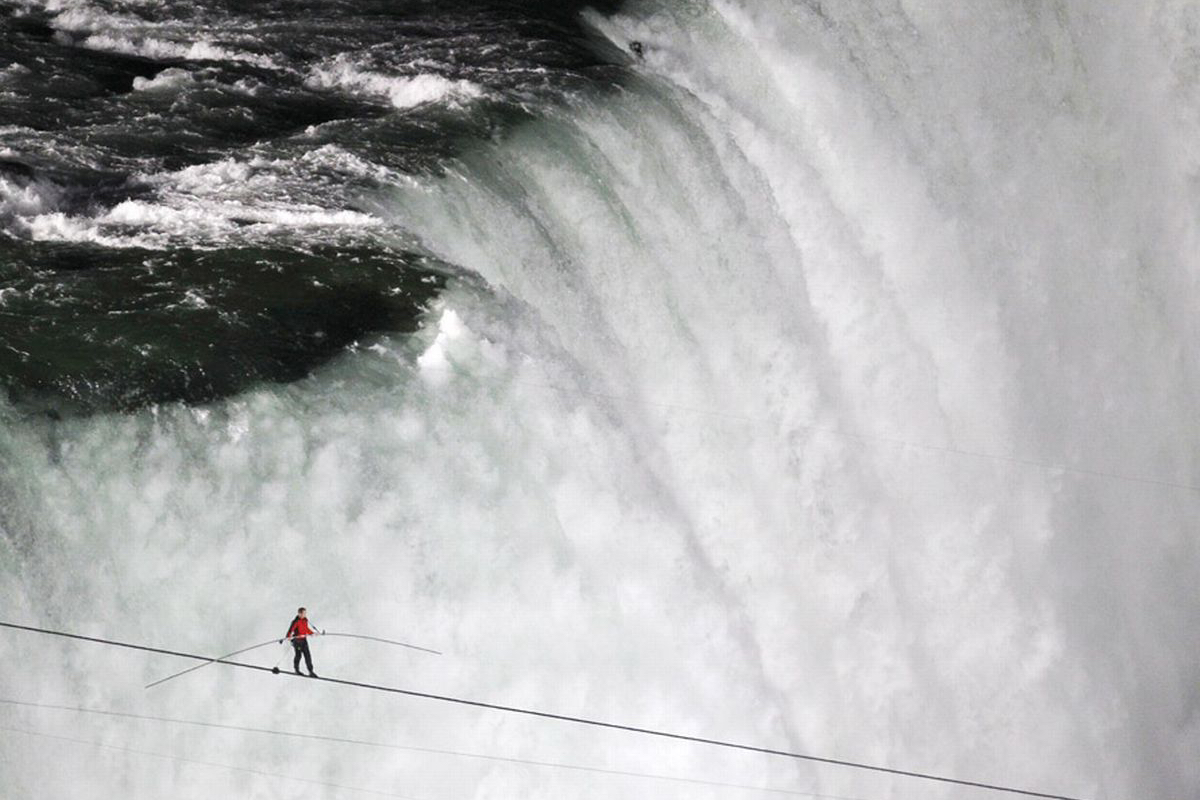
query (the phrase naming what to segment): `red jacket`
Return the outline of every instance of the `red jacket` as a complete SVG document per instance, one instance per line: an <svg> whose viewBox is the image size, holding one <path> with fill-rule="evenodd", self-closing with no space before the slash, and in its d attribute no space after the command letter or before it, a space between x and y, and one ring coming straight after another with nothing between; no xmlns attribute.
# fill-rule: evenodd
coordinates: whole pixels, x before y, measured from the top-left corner
<svg viewBox="0 0 1200 800"><path fill-rule="evenodd" d="M301 638L309 635L313 635L314 631L309 627L307 619L297 616L291 624L285 638Z"/></svg>

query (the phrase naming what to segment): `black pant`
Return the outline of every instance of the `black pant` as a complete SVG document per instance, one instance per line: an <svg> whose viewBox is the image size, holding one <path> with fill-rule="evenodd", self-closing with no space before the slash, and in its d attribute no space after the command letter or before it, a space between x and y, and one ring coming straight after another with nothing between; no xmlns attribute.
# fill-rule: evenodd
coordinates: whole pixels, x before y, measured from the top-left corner
<svg viewBox="0 0 1200 800"><path fill-rule="evenodd" d="M294 665L294 670L299 673L299 666L302 654L305 661L308 672L312 674L313 670L312 659L306 638L296 638L291 641L295 650Z"/></svg>

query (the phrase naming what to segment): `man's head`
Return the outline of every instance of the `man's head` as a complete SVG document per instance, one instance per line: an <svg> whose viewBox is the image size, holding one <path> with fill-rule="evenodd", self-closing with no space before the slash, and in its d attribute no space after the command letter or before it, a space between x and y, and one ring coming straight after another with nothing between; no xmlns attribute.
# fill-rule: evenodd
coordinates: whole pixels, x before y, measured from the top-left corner
<svg viewBox="0 0 1200 800"><path fill-rule="evenodd" d="M300 607L297 613L300 618L305 618L306 616L306 608L302 607Z"/></svg>

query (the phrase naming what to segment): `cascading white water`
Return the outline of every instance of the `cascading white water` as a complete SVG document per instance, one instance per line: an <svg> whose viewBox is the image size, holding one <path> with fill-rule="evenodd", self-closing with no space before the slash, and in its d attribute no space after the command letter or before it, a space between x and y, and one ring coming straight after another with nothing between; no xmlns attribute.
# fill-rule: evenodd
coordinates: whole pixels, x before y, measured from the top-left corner
<svg viewBox="0 0 1200 800"><path fill-rule="evenodd" d="M371 212L412 232L430 252L476 273L443 293L422 335L369 342L291 387L261 389L212 405L48 422L5 408L0 589L8 618L211 654L281 633L301 602L320 626L403 638L447 651L441 658L340 641L313 643L319 672L692 734L1095 798L1187 797L1200 787L1195 585L1200 575L1196 345L1196 14L1187 4L984 4L969 11L901 1L859 8L765 0L637 7L593 23L616 43L645 43L640 73L619 95L579 99L430 177L369 198ZM989 797L984 793L210 668L144 693L141 685L181 667L174 660L6 633L0 640L4 696L101 707L864 798ZM729 797L732 790L57 713L4 708L0 725L415 797ZM0 731L6 797L344 797L346 791Z"/></svg>

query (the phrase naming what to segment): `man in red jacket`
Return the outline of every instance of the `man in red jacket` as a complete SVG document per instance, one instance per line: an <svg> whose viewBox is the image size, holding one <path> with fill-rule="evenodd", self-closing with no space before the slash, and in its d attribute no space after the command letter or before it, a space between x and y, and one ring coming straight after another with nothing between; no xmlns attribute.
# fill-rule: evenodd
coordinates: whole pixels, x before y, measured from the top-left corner
<svg viewBox="0 0 1200 800"><path fill-rule="evenodd" d="M309 627L305 608L301 607L289 627L285 638L291 641L295 651L294 670L297 675L301 675L299 668L301 656L303 656L310 677L318 677L313 670L312 660L307 640L307 636L316 635L316 631Z"/></svg>

